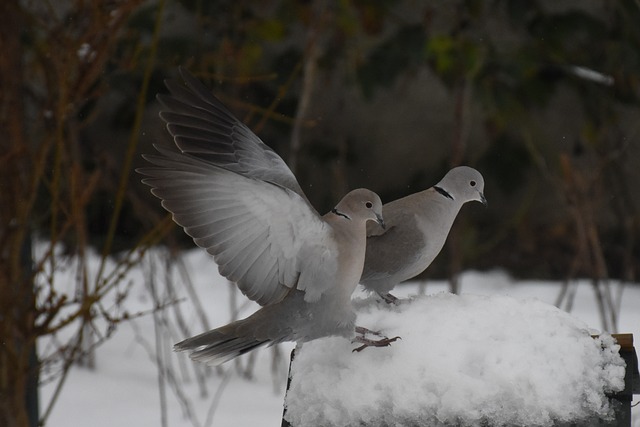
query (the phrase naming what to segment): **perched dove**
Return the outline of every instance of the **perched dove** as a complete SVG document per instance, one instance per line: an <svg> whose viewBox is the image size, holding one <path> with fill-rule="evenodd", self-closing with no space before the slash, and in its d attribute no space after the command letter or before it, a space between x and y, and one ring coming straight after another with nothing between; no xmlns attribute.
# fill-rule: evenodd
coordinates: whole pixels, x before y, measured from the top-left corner
<svg viewBox="0 0 640 427"><path fill-rule="evenodd" d="M356 315L351 304L351 295L357 286L363 268L366 242L366 221L373 220L384 227L380 197L370 190L360 189L351 191L328 213L321 217L306 199L293 175L279 156L269 150L263 156L264 164L251 164L251 150L234 154L233 142L237 139L251 141L250 149L267 147L249 129L238 121L210 94L189 74L181 70L187 84L169 80L167 85L174 96L158 97L168 110L160 113L180 152L156 147L160 154L143 156L154 165L137 170L146 177L143 182L152 187L152 193L162 200L162 206L173 214L173 218L195 242L213 256L222 275L233 281L246 296L264 307L248 317L175 344L175 350L191 350L191 359L214 365L222 363L260 346L286 341L303 342L330 335L354 336ZM364 336L357 341L370 344ZM379 340L383 346L393 340Z"/></svg>
<svg viewBox="0 0 640 427"><path fill-rule="evenodd" d="M434 187L384 205L384 215L394 217L393 224L394 229L385 234L374 224L367 225L372 236L368 238L363 284L390 302L396 298L387 293L398 283L413 277L426 269L441 250L454 220L461 206L468 201L476 200L486 204L483 193L485 180L478 171L464 166L453 169ZM206 87L184 69L180 69L182 80L166 82L172 97L159 95L160 101L178 114L165 112L161 115L168 123L169 128L175 135L176 144L185 152L196 154L206 151L207 160L219 166L253 178L268 181L286 188L307 199L295 177L281 157L265 144L242 123L235 118L209 91ZM191 127L189 121L197 120L198 128ZM211 153L211 147L215 147L216 153ZM390 230L392 224L386 219ZM412 213L403 214L404 210Z"/></svg>
<svg viewBox="0 0 640 427"><path fill-rule="evenodd" d="M366 289L377 293L388 302L393 302L397 299L389 293L397 284L413 277L425 270L440 252L452 225L463 204L472 201L478 201L486 205L486 200L483 193L484 187L484 179L478 171L465 165L450 170L438 184L426 190L412 194L384 205L383 212L386 224L386 229L369 224L367 228L367 242L365 266L360 282Z"/></svg>

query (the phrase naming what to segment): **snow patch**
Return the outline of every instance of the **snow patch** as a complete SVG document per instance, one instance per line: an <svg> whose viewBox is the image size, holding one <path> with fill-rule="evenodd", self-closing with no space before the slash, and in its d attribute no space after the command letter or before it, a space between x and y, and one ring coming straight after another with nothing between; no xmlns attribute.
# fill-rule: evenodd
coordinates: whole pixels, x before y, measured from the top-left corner
<svg viewBox="0 0 640 427"><path fill-rule="evenodd" d="M546 426L559 421L575 421L594 416L606 418L613 412L605 393L624 389L625 364L618 352L619 348L609 334L593 340L586 324L557 308L534 299L517 299L505 296L456 295L441 293L430 296L414 297L395 307L369 299L357 299L358 324L392 337L398 335L403 338L386 348L370 348L358 353L351 352L357 346L346 339L333 337L309 342L299 348L291 368L292 381L286 400L288 420L295 426L310 425L339 426L362 425L476 425L480 422L495 425L513 424Z"/></svg>

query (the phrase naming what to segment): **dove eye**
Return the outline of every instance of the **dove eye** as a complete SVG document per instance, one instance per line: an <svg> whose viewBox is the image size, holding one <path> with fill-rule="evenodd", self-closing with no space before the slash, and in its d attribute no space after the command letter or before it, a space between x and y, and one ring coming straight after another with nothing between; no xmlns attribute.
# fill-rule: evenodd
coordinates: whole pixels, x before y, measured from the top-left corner
<svg viewBox="0 0 640 427"><path fill-rule="evenodd" d="M472 181L474 180L470 181L470 185L473 187L477 186L476 185L476 181Z"/></svg>
<svg viewBox="0 0 640 427"><path fill-rule="evenodd" d="M373 204L370 202L366 202L365 205L367 208L372 208Z"/></svg>

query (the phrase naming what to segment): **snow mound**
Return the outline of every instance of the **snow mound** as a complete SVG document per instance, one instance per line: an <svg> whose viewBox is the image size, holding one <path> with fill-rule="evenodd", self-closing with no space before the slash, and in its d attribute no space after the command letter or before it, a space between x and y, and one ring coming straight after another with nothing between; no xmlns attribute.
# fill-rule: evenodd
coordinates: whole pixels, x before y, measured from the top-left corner
<svg viewBox="0 0 640 427"><path fill-rule="evenodd" d="M351 352L357 345L344 338L332 337L309 342L298 349L291 367L291 385L286 397L287 419L294 426L318 425L333 426L494 425L548 426L555 422L579 421L588 417L610 418L612 410L605 393L624 389L624 362L618 353L619 347L610 335L592 338L585 324L553 306L531 299L520 300L504 296L457 295L442 293L409 299L394 307L369 299L354 300L358 313L358 325L381 331L389 337L399 335L402 339L385 348L368 348L359 353Z"/></svg>

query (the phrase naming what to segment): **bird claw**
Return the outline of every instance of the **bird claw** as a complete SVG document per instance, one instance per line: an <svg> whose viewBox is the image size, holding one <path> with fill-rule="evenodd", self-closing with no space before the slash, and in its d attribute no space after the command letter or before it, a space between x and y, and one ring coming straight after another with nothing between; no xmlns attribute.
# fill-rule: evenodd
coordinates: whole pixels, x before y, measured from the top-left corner
<svg viewBox="0 0 640 427"><path fill-rule="evenodd" d="M358 334L362 335L363 337L367 334L369 334L382 337L383 336L381 332L379 331L374 331L364 327L358 326L355 327L355 332Z"/></svg>
<svg viewBox="0 0 640 427"><path fill-rule="evenodd" d="M384 301L388 304L398 304L399 302L399 298L398 298L393 295L389 293L385 293L387 294L379 294L379 295L382 299Z"/></svg>
<svg viewBox="0 0 640 427"><path fill-rule="evenodd" d="M368 339L363 336L360 337L357 337L351 342L356 343L361 343L362 345L352 350L352 352L359 352L363 350L368 347L383 347L390 346L394 342L402 337L398 336L391 338L385 337L378 340L374 340Z"/></svg>
<svg viewBox="0 0 640 427"><path fill-rule="evenodd" d="M354 352L359 352L363 350L368 347L383 347L390 346L391 343L402 338L398 336L391 338L386 337L379 331L373 331L364 327L356 326L355 330L358 335L352 341L352 343L358 343L362 344L361 346L356 348L351 351ZM376 336L381 337L380 339L371 339L366 337L367 333L368 334Z"/></svg>

